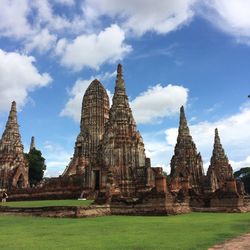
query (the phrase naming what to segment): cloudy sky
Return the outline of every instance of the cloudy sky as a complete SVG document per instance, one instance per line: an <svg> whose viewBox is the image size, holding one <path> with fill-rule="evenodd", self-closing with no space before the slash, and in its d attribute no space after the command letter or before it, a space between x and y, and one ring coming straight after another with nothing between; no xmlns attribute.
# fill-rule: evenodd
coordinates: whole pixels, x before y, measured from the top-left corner
<svg viewBox="0 0 250 250"><path fill-rule="evenodd" d="M126 0L0 0L0 133L3 131L12 99L16 100L19 112L18 117L24 146L28 151L31 136L35 135L37 148L41 150L46 159L48 176L56 176L63 171L73 153L74 143L79 130L79 122L82 97L86 88L94 78L99 78L111 96L114 91L115 73L117 63L122 63L124 67L124 75L127 91L138 127L144 139L147 155L151 157L153 166L163 166L169 173L169 164L176 141L179 107L184 104L191 132L198 149L202 155L205 167L209 165L213 143L214 128L218 127L224 147L234 169L246 166L250 167L250 101L247 97L250 91L250 0Z"/></svg>

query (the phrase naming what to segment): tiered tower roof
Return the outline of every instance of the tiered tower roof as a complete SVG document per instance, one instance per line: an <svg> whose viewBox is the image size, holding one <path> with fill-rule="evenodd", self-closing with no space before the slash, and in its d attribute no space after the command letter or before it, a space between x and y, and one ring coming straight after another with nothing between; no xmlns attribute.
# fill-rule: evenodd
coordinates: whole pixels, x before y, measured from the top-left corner
<svg viewBox="0 0 250 250"><path fill-rule="evenodd" d="M177 143L175 147L174 155L171 160L171 175L172 181L184 181L188 182L191 187L199 187L200 183L200 180L203 175L203 165L200 153L197 153L196 145L195 144L190 133L185 114L183 105L180 109L180 116Z"/></svg>
<svg viewBox="0 0 250 250"><path fill-rule="evenodd" d="M212 156L210 160L210 165L208 169L208 176L211 177L213 173L216 176L220 189L228 179L232 179L233 177L233 170L230 164L229 163L227 155L226 155L220 140L218 129L217 128L215 129L214 144Z"/></svg>
<svg viewBox="0 0 250 250"><path fill-rule="evenodd" d="M23 146L21 141L21 137L19 131L19 127L17 119L16 102L14 101L13 100L6 125L0 143L0 152L8 152L13 151L22 152L23 150Z"/></svg>

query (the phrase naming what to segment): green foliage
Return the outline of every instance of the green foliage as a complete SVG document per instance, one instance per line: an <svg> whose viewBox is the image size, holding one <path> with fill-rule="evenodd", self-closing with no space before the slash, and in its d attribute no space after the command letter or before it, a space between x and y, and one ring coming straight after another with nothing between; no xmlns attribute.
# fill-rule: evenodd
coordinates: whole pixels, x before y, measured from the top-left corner
<svg viewBox="0 0 250 250"><path fill-rule="evenodd" d="M65 218L60 219L56 218L27 217L13 216L0 216L0 232L1 238L0 245L0 249L37 249L35 250L44 249L89 249L93 250L98 249L141 249L145 250L154 249L167 249L204 250L216 244L239 235L250 231L250 213L235 214L223 213L192 213L178 216L111 216L92 218L75 219Z"/></svg>
<svg viewBox="0 0 250 250"><path fill-rule="evenodd" d="M234 173L234 175L237 179L237 177L242 177L248 175L250 175L250 167L244 167L246 168L242 168Z"/></svg>
<svg viewBox="0 0 250 250"><path fill-rule="evenodd" d="M168 175L166 171L163 171L163 175L166 177L167 181L167 183L170 183L170 178L171 180L170 175Z"/></svg>
<svg viewBox="0 0 250 250"><path fill-rule="evenodd" d="M241 180L244 184L246 192L249 193L250 193L250 167L244 167L246 168L242 168L234 173L235 178L237 178Z"/></svg>
<svg viewBox="0 0 250 250"><path fill-rule="evenodd" d="M36 185L42 180L44 175L44 171L46 170L45 160L42 156L42 155L41 151L34 148L27 154L25 154L27 159L29 163L29 181L31 186Z"/></svg>

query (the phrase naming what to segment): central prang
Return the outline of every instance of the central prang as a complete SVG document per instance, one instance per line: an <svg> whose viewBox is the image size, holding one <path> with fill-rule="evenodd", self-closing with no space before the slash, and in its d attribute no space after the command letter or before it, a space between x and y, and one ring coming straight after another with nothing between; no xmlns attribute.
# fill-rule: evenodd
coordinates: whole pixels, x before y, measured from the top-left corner
<svg viewBox="0 0 250 250"><path fill-rule="evenodd" d="M67 167L63 174L64 177L74 175L84 175L84 188L94 191L105 194L107 199L114 195L125 198L132 197L138 197L139 193L149 191L156 186L156 176L162 175L162 181L166 184L166 180L159 168L152 169L150 165L150 159L146 158L143 140L138 130L131 110L126 92L121 63L117 68L117 75L114 95L111 108L109 110L109 101L107 93L102 84L97 80L92 81L85 93L82 104L81 123L81 129L76 141L74 155L70 163Z"/></svg>

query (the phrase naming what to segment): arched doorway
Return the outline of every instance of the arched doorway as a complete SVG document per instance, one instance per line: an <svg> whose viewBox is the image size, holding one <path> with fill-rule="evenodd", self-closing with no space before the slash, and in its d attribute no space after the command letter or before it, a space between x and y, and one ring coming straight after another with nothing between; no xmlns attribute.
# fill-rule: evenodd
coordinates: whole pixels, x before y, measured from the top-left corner
<svg viewBox="0 0 250 250"><path fill-rule="evenodd" d="M24 178L23 174L21 174L18 179L16 186L18 188L23 188L25 186L24 183Z"/></svg>

